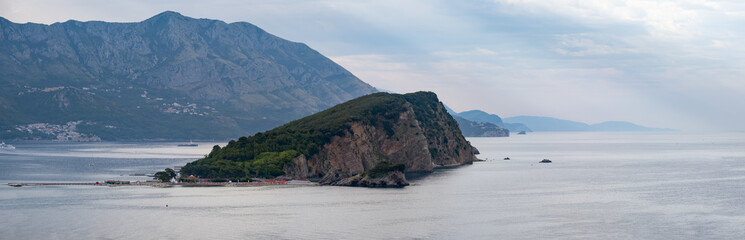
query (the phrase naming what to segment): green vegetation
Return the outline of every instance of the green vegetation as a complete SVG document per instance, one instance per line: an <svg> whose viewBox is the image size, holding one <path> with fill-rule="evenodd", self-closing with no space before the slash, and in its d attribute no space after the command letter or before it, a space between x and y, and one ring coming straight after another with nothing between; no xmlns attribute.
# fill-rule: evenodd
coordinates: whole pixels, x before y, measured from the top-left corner
<svg viewBox="0 0 745 240"><path fill-rule="evenodd" d="M223 178L217 177L219 178L214 178L209 181L212 182L221 183L228 182L228 179L224 178Z"/></svg>
<svg viewBox="0 0 745 240"><path fill-rule="evenodd" d="M155 173L154 178L163 182L169 182L169 181L177 176L176 172L172 169L171 168L167 168L163 171L162 171Z"/></svg>
<svg viewBox="0 0 745 240"><path fill-rule="evenodd" d="M398 171L402 172L406 169L404 164L393 164L387 161L383 161L376 164L373 168L368 170L364 172L363 176L367 176L370 178L377 178L382 177L389 173L394 171Z"/></svg>
<svg viewBox="0 0 745 240"><path fill-rule="evenodd" d="M182 168L182 172L186 175L193 175L211 178L229 178L236 181L241 180L245 181L250 177L273 178L284 174L283 168L285 164L289 162L300 154L294 150L288 150L280 152L264 152L258 155L253 159L242 161L236 161L223 159L209 158L205 158L188 164ZM220 149L217 146L213 149Z"/></svg>
<svg viewBox="0 0 745 240"><path fill-rule="evenodd" d="M376 93L354 99L313 115L291 122L277 128L248 137L241 137L236 141L232 140L223 149L216 145L205 158L189 163L181 169L183 174L214 178L219 177L230 178L251 177L276 177L284 174L283 167L293 158L301 154L310 158L319 152L324 145L330 142L333 137L338 136L342 137L349 133L351 123L356 122L374 126L385 131L389 137L394 135L393 127L401 113L407 110L407 104L411 103L419 121L427 128L436 131L428 134L441 134L444 130L437 122L436 114L442 106L433 92L418 92L404 95L383 93ZM457 124L454 120L446 124ZM437 135L437 140L443 137Z"/></svg>

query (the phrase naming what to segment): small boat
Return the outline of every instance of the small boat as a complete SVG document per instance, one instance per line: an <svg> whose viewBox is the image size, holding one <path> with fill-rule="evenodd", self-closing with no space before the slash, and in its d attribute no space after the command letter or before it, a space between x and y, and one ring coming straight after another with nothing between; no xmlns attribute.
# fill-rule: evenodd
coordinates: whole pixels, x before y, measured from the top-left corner
<svg viewBox="0 0 745 240"><path fill-rule="evenodd" d="M7 185L14 187L21 187L24 185L20 184L10 184L10 183Z"/></svg>
<svg viewBox="0 0 745 240"><path fill-rule="evenodd" d="M508 157L506 157L502 160L510 160L510 158Z"/></svg>
<svg viewBox="0 0 745 240"><path fill-rule="evenodd" d="M11 150L15 149L15 147L9 144L4 143L4 141L1 141L0 145L0 149L6 149Z"/></svg>
<svg viewBox="0 0 745 240"><path fill-rule="evenodd" d="M183 147L197 147L198 145L197 143L193 143L193 142L191 139L190 141L187 145L187 143L183 144L179 144L176 146Z"/></svg>
<svg viewBox="0 0 745 240"><path fill-rule="evenodd" d="M521 131L517 134L520 135L526 135L526 131Z"/></svg>
<svg viewBox="0 0 745 240"><path fill-rule="evenodd" d="M544 159L539 162L540 163L552 163L552 161L548 159Z"/></svg>

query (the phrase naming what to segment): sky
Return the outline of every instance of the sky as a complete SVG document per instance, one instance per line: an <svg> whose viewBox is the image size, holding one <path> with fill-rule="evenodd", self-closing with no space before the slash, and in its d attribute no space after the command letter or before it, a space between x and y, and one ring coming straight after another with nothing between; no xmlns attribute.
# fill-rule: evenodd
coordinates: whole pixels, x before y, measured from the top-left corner
<svg viewBox="0 0 745 240"><path fill-rule="evenodd" d="M380 89L402 93L425 90L435 92L443 102L458 112L478 109L504 117L524 115L546 116L590 123L609 121L628 121L647 126L695 131L745 130L745 1L733 0L714 1L702 0L655 1L641 0L481 0L468 1L408 0L356 1L334 0L201 1L183 0L164 1L142 0L118 1L94 1L82 0L50 1L30 0L16 1L0 0L0 16L17 23L31 22L49 24L73 19L83 21L139 22L166 10L176 11L188 17L217 19L227 22L249 22L287 40L305 43L347 69L362 80Z"/></svg>

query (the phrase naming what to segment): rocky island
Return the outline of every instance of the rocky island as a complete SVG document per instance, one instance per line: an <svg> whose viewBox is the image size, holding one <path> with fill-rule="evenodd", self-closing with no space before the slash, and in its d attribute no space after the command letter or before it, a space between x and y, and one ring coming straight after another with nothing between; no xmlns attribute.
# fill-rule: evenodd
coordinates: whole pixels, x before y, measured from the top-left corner
<svg viewBox="0 0 745 240"><path fill-rule="evenodd" d="M418 92L407 94L376 93L360 97L268 131L230 141L225 147L215 146L205 158L189 163L181 169L181 174L209 178L248 178L311 179L325 185L381 187L399 187L409 185L403 173L416 172L431 172L438 167L463 165L472 163L476 158L470 144L463 136L456 121L447 112L435 94L430 92Z"/></svg>

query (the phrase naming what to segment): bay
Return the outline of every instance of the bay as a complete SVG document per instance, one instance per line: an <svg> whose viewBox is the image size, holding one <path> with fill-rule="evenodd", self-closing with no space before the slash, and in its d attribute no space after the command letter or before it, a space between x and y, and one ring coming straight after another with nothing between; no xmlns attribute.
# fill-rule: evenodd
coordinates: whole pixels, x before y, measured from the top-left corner
<svg viewBox="0 0 745 240"><path fill-rule="evenodd" d="M468 138L481 152L480 158L488 160L463 167L439 170L429 175L412 179L411 186L398 189L378 189L322 186L316 187L269 186L257 187L176 187L170 188L126 187L44 186L15 188L0 185L0 239L161 239L165 238L254 239L410 239L415 238L442 239L741 239L745 237L745 142L745 133L690 133L669 132L665 133L532 133L504 138ZM12 152L0 152L0 183L25 181L100 181L108 179L146 179L132 174L148 173L183 164L206 154L214 143L200 143L199 148L177 148L174 143L102 143L88 144L12 143L18 148ZM550 164L537 163L545 157L553 160Z"/></svg>

